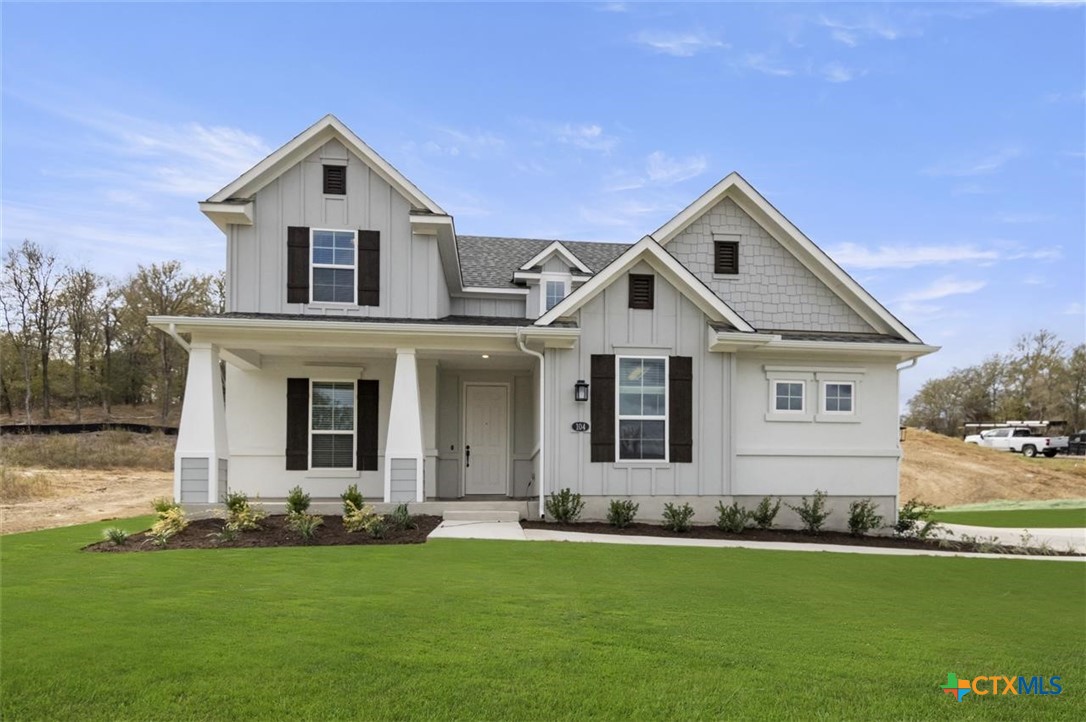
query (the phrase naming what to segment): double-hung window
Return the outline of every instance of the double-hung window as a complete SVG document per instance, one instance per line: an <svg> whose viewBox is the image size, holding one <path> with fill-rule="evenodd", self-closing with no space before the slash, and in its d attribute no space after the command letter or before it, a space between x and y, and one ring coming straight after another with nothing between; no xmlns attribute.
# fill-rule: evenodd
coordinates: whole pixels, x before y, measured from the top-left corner
<svg viewBox="0 0 1086 722"><path fill-rule="evenodd" d="M310 444L310 468L355 468L355 385L352 381L340 382L311 381Z"/></svg>
<svg viewBox="0 0 1086 722"><path fill-rule="evenodd" d="M667 389L668 370L666 357L617 357L618 426L617 443L619 460L666 460L668 444L667 413L668 406Z"/></svg>
<svg viewBox="0 0 1086 722"><path fill-rule="evenodd" d="M823 412L834 414L852 414L854 410L854 384L850 382L825 382L823 386Z"/></svg>
<svg viewBox="0 0 1086 722"><path fill-rule="evenodd" d="M560 302L566 295L566 283L563 281L546 280L545 285L545 307L544 311L548 311Z"/></svg>
<svg viewBox="0 0 1086 722"><path fill-rule="evenodd" d="M356 235L355 231L313 229L311 243L312 254L311 273L312 303L356 303L357 254L356 249Z"/></svg>
<svg viewBox="0 0 1086 722"><path fill-rule="evenodd" d="M774 401L774 411L779 412L803 412L805 408L805 382L785 380L775 382Z"/></svg>

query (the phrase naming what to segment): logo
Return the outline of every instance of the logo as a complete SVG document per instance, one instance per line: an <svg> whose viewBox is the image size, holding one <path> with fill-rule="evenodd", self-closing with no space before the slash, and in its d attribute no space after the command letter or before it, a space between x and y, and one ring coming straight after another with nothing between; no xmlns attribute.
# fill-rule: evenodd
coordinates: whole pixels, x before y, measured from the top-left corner
<svg viewBox="0 0 1086 722"><path fill-rule="evenodd" d="M959 679L955 673L947 673L947 683L940 687L945 695L955 695L957 701L961 702L965 696L971 693L979 697L991 695L1058 695L1062 693L1061 677L1054 676L1047 679L1041 676L1004 676L1000 675L980 676L971 679Z"/></svg>

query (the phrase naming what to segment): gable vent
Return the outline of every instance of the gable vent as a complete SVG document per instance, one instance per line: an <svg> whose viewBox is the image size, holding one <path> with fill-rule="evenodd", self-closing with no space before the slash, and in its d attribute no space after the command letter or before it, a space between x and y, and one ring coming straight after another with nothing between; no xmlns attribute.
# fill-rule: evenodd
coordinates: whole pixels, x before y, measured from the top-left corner
<svg viewBox="0 0 1086 722"><path fill-rule="evenodd" d="M714 241L714 273L719 274L738 274L739 270L739 244L735 241Z"/></svg>
<svg viewBox="0 0 1086 722"><path fill-rule="evenodd" d="M634 309L654 309L654 275L649 275L629 274L629 308Z"/></svg>
<svg viewBox="0 0 1086 722"><path fill-rule="evenodd" d="M334 195L346 195L346 166L323 165L323 193Z"/></svg>

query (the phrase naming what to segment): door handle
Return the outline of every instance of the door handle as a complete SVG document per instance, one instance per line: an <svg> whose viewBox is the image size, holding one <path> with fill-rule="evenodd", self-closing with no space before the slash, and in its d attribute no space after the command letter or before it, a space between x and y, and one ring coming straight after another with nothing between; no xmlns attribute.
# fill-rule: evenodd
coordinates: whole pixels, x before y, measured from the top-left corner
<svg viewBox="0 0 1086 722"><path fill-rule="evenodd" d="M465 467L468 468L470 467L470 458L471 452L470 445L465 445L465 458L466 462Z"/></svg>

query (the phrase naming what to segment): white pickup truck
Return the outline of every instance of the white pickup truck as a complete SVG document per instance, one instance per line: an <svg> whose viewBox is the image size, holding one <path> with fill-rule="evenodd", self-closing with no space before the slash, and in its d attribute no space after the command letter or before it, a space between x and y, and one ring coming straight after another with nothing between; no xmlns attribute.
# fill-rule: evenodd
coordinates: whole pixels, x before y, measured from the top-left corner
<svg viewBox="0 0 1086 722"><path fill-rule="evenodd" d="M1035 436L1028 427L1009 427L988 430L975 435L966 436L964 442L968 444L975 444L979 446L1018 453L1022 453L1026 457L1033 458L1039 453L1050 458L1055 456L1062 451L1066 451L1068 446L1068 436L1057 437Z"/></svg>

